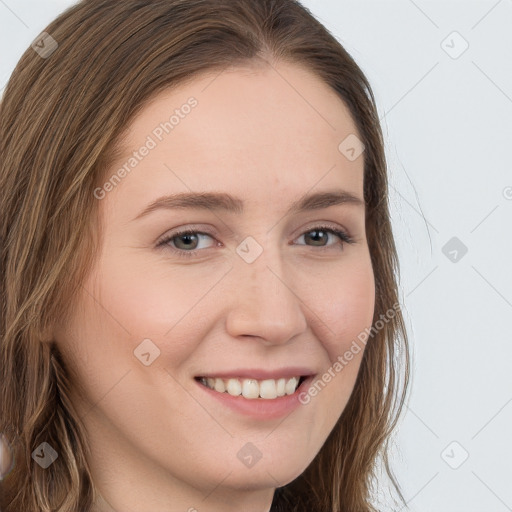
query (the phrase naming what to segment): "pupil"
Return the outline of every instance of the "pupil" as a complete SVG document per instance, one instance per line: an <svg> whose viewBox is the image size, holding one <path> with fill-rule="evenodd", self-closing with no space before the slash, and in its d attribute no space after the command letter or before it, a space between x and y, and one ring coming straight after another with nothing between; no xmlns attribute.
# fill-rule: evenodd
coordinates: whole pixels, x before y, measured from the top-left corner
<svg viewBox="0 0 512 512"><path fill-rule="evenodd" d="M325 238L325 232L320 230L316 230L309 232L315 235L309 235L310 239L312 239L313 242L320 242L322 241L322 237L317 235L319 234L319 233L324 235L323 237Z"/></svg>
<svg viewBox="0 0 512 512"><path fill-rule="evenodd" d="M178 241L180 242L185 241L183 245L184 245L185 248L190 248L192 243L193 246L196 240L193 239L198 237L197 236L193 234L183 234L178 237Z"/></svg>

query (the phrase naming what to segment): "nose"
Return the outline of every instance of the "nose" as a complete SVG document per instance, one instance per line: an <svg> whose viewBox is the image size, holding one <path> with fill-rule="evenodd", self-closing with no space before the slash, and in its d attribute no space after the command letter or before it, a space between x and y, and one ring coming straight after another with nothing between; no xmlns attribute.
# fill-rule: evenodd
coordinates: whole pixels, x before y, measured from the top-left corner
<svg viewBox="0 0 512 512"><path fill-rule="evenodd" d="M226 329L231 336L237 338L250 336L258 338L267 345L284 344L305 331L307 327L307 322L303 311L304 301L294 289L291 277L284 272L279 257L270 259L268 251L264 251L262 255L255 261L249 264L243 261L238 261L231 277L233 281L231 291L233 300L229 302L230 306L227 314Z"/></svg>

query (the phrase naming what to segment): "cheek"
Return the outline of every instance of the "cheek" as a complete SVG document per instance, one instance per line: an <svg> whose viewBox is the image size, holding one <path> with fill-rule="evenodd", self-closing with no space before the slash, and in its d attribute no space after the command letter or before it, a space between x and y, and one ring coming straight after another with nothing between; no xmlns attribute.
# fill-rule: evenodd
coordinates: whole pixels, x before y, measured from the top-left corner
<svg viewBox="0 0 512 512"><path fill-rule="evenodd" d="M318 313L328 330L328 334L320 339L328 357L325 366L310 387L308 395L303 398L305 402L311 399L316 402L318 407L324 411L323 421L325 429L330 430L346 406L354 387L365 347L365 334L371 327L374 313L375 299L374 277L369 257L362 256L355 265L346 266L346 270L338 273L339 279L329 281L329 285L318 297L317 304L323 304Z"/></svg>
<svg viewBox="0 0 512 512"><path fill-rule="evenodd" d="M178 364L194 352L201 337L197 335L203 331L208 320L207 300L209 294L231 267L228 263L220 261L213 265L196 265L192 271L185 266L169 265L159 260L149 264L147 257L131 257L123 259L122 255L117 255L116 258L103 260L98 273L89 280L88 288L101 304L101 308L96 308L96 315L102 316L110 324L109 329L115 331L114 343L116 339L120 349L126 350L127 337L131 340L131 352L146 338L154 340L165 352L166 358ZM186 327L186 336L178 335ZM172 338L172 345L164 341Z"/></svg>
<svg viewBox="0 0 512 512"><path fill-rule="evenodd" d="M371 326L374 314L375 300L375 290L374 277L369 255L361 258L353 265L348 265L341 271L337 273L338 277L334 279L325 280L323 289L319 289L314 301L318 306L318 316L324 323L328 335L321 338L325 349L332 363L349 349L354 341L364 348L364 344L357 339Z"/></svg>

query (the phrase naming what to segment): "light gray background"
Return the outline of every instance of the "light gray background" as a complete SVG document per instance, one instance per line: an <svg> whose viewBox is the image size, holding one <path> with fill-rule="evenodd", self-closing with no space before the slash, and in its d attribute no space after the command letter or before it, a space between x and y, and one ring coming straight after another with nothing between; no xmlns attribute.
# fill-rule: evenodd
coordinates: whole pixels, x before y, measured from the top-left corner
<svg viewBox="0 0 512 512"><path fill-rule="evenodd" d="M376 95L384 131L389 162L393 219L402 268L401 287L414 358L414 375L409 402L396 439L398 447L393 462L411 512L437 511L492 512L512 511L512 335L512 273L511 269L512 169L509 150L512 144L512 0L468 1L395 0L387 1L306 0L304 4L334 33L367 74ZM74 2L65 0L0 0L0 86L2 90L22 52L55 16ZM445 246L454 236L458 239L453 246Z"/></svg>

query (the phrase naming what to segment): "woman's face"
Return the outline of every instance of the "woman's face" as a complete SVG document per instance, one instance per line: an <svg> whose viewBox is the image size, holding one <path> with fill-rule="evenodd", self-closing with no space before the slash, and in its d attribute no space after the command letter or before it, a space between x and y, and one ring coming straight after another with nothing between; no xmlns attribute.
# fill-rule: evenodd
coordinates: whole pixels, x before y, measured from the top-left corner
<svg viewBox="0 0 512 512"><path fill-rule="evenodd" d="M348 363L344 355L362 331L371 326L374 308L374 279L366 237L363 195L363 159L350 113L335 93L316 76L296 65L279 63L272 67L235 68L202 76L181 87L157 95L137 116L123 141L124 153L112 166L96 194L102 216L104 240L95 265L84 283L69 321L57 328L54 336L67 362L77 373L83 395L74 398L91 443L91 466L99 491L116 511L267 511L275 489L298 477L319 451L340 416L353 389L363 352L359 350ZM315 392L307 392L325 374L330 375ZM302 380L296 392L294 376ZM345 365L334 365L344 357Z"/></svg>

